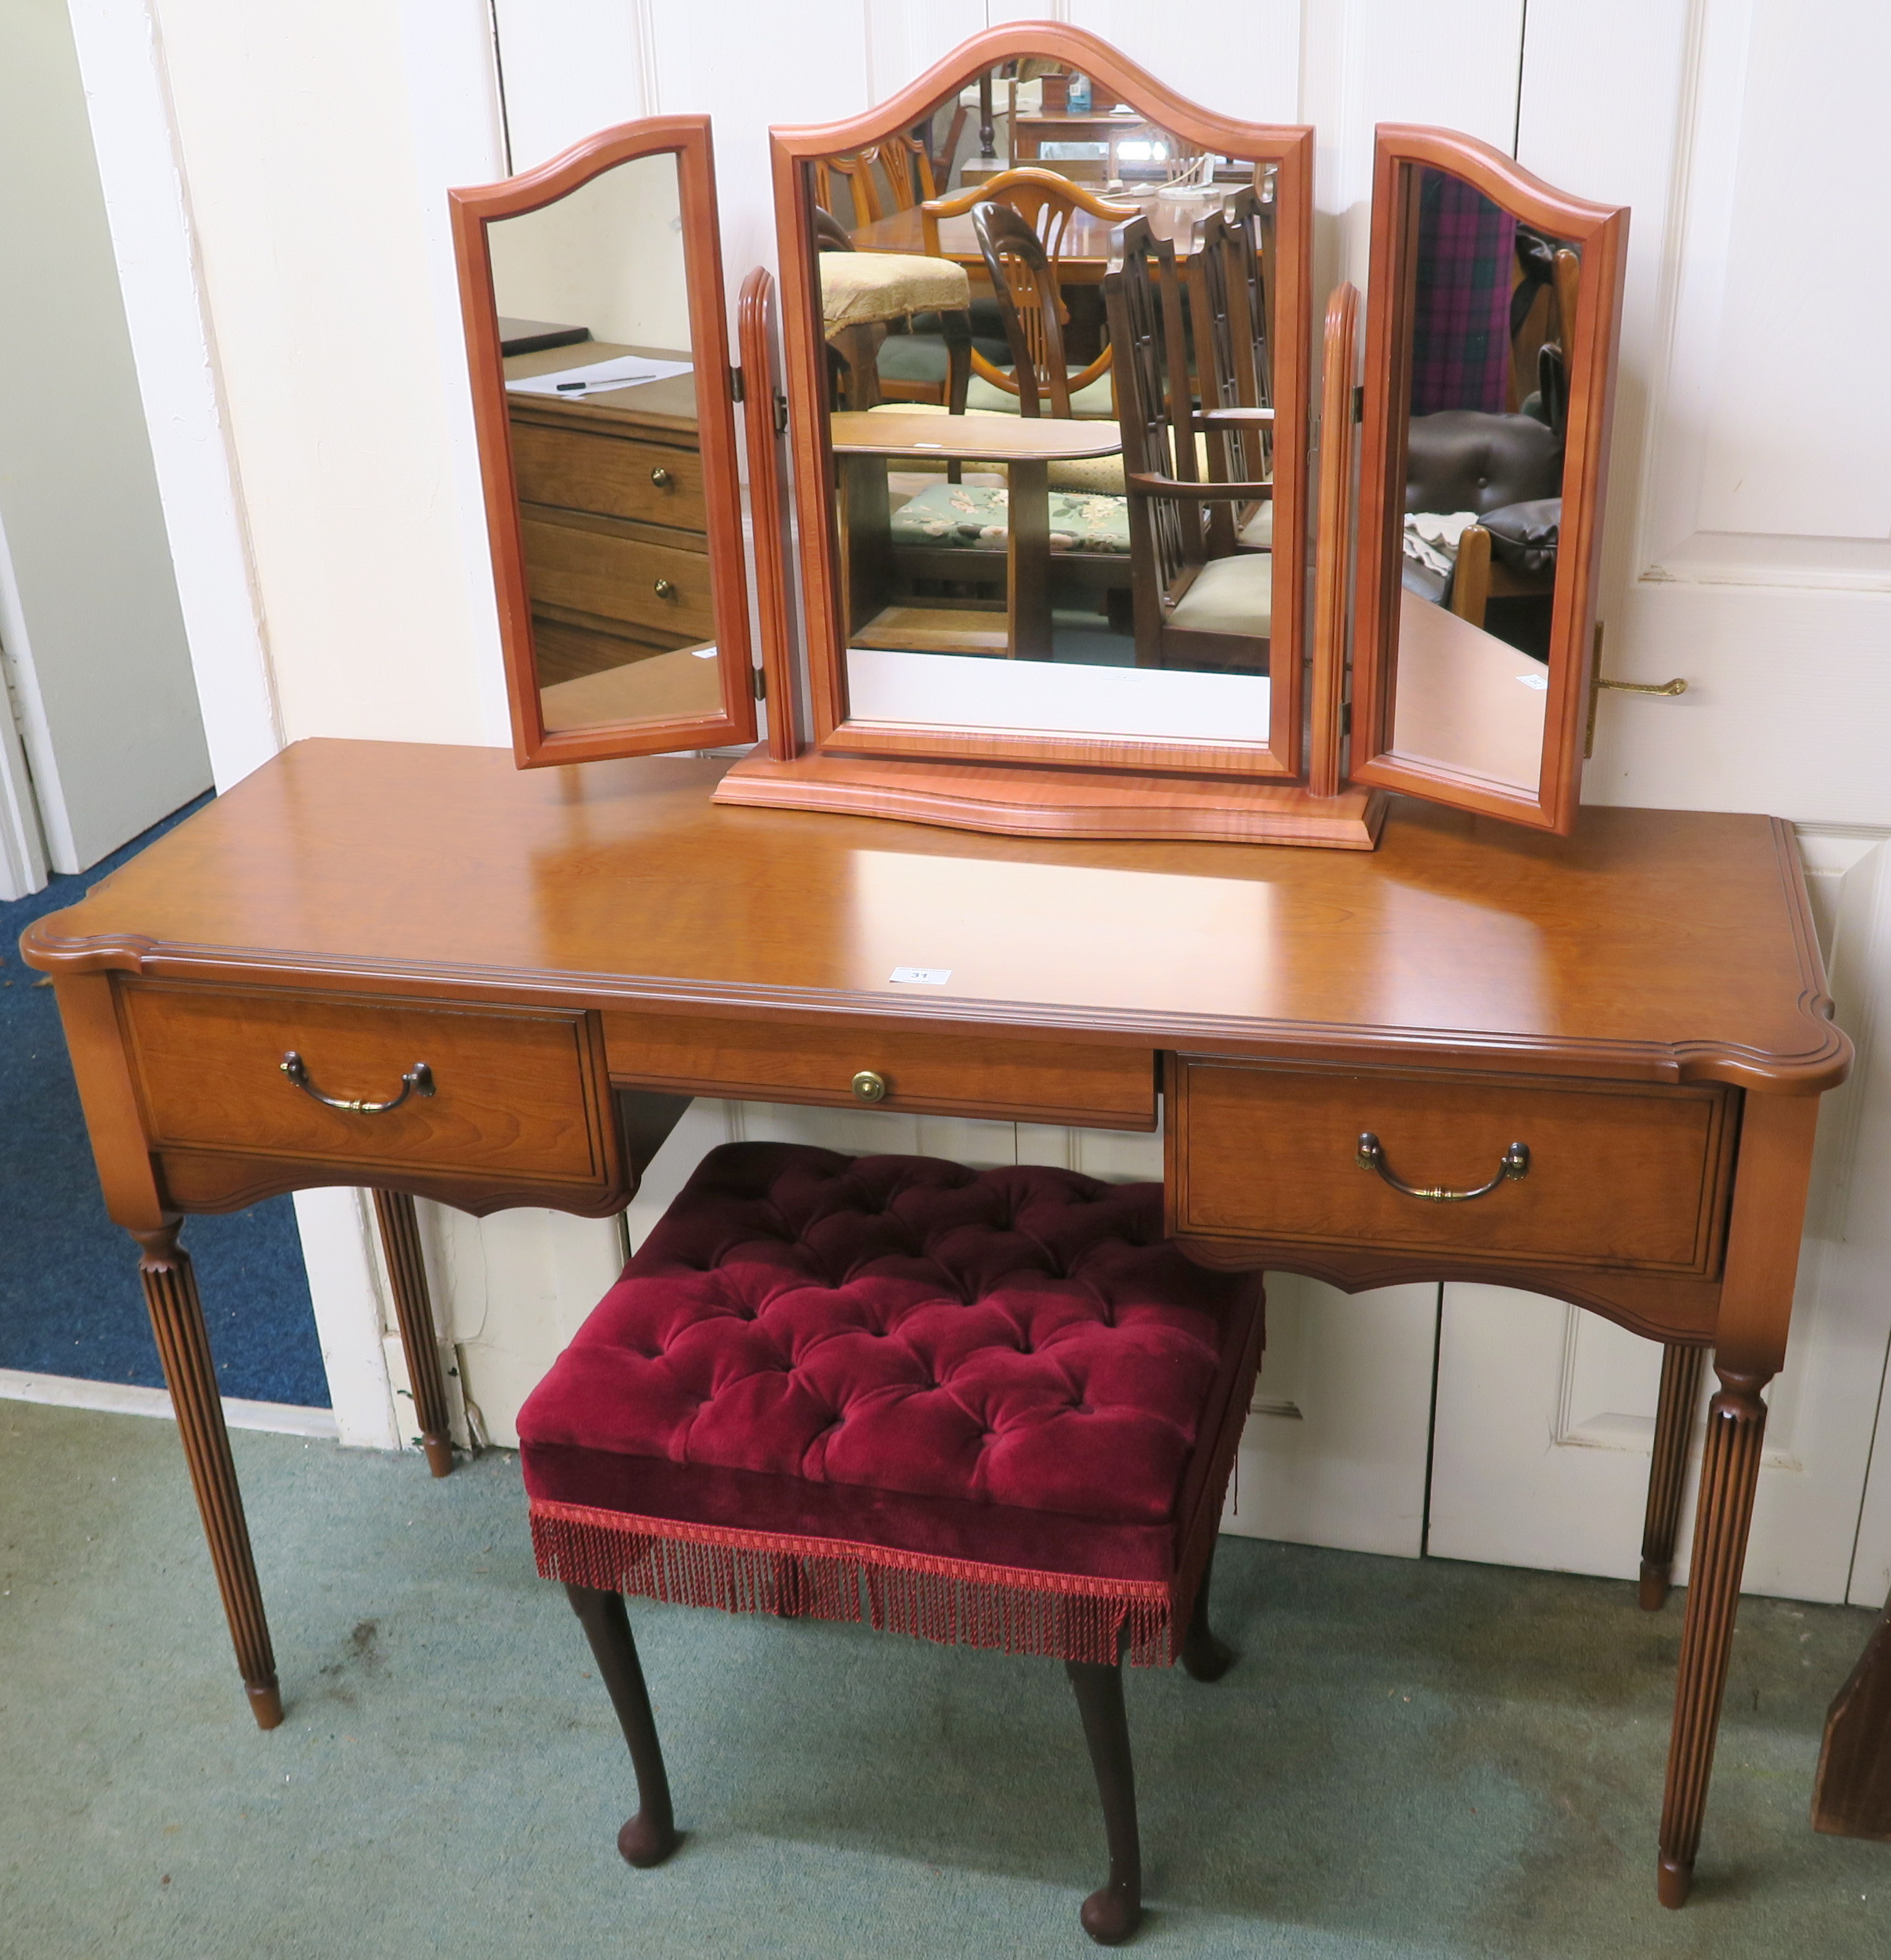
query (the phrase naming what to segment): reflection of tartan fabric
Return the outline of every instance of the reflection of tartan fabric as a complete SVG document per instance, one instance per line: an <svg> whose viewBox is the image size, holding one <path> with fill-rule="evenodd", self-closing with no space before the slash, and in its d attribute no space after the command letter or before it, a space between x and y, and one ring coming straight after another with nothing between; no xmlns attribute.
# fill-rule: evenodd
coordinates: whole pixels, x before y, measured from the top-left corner
<svg viewBox="0 0 1891 1960"><path fill-rule="evenodd" d="M1509 358L1508 313L1514 255L1515 221L1466 182L1440 171L1426 170L1421 186L1413 331L1411 412L1415 416L1453 409L1502 413L1507 408Z"/></svg>

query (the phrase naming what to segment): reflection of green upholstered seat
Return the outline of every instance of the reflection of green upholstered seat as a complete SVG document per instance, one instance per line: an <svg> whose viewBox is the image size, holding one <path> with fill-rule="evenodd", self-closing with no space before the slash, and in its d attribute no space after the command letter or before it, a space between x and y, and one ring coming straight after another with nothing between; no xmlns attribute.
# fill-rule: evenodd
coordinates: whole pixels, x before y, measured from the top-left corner
<svg viewBox="0 0 1891 1960"><path fill-rule="evenodd" d="M1169 628L1187 631L1266 638L1270 636L1272 553L1244 552L1205 562L1168 613L1166 623Z"/></svg>
<svg viewBox="0 0 1891 1960"><path fill-rule="evenodd" d="M891 530L894 544L991 551L1003 549L1008 527L1008 492L1001 488L939 483L923 490L892 513ZM1051 552L1076 552L1127 556L1130 547L1126 498L1053 491L1048 495Z"/></svg>
<svg viewBox="0 0 1891 1960"><path fill-rule="evenodd" d="M881 344L876 359L880 381L945 385L949 376L948 350L937 329L928 331L922 323L937 315L917 315L911 332L893 332ZM995 365L1009 360L1008 344L1002 340L980 336L974 330L972 346ZM990 387L974 376L972 387ZM898 405L901 410L911 409L915 404L902 402Z"/></svg>
<svg viewBox="0 0 1891 1960"><path fill-rule="evenodd" d="M1110 374L1107 372L1072 396L1071 401L1073 417L1079 419L1113 419L1115 414ZM967 399L968 408L990 409L1016 415L1019 411L1019 397L974 373L971 382ZM1084 371L1080 368L1073 368L1069 371L1073 377ZM1049 410L1041 401L1041 412L1047 414Z"/></svg>

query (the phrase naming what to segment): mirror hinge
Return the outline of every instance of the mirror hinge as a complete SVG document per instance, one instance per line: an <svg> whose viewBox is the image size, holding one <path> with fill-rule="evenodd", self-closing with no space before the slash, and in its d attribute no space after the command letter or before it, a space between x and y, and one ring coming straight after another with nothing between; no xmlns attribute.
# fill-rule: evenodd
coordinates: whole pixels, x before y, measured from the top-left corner
<svg viewBox="0 0 1891 1960"><path fill-rule="evenodd" d="M752 670L752 686L755 698L758 701L765 701L767 695L765 670L758 666Z"/></svg>
<svg viewBox="0 0 1891 1960"><path fill-rule="evenodd" d="M1362 423L1363 418L1365 389L1362 383L1355 386L1352 396L1353 419L1355 423Z"/></svg>
<svg viewBox="0 0 1891 1960"><path fill-rule="evenodd" d="M777 391L774 396L774 417L775 430L777 434L786 434L788 425L788 406L785 393Z"/></svg>
<svg viewBox="0 0 1891 1960"><path fill-rule="evenodd" d="M732 399L739 404L745 400L743 370L739 366L732 366L729 371Z"/></svg>
<svg viewBox="0 0 1891 1960"><path fill-rule="evenodd" d="M1340 718L1340 732L1343 736L1349 736L1352 731L1352 704L1349 701L1342 705Z"/></svg>

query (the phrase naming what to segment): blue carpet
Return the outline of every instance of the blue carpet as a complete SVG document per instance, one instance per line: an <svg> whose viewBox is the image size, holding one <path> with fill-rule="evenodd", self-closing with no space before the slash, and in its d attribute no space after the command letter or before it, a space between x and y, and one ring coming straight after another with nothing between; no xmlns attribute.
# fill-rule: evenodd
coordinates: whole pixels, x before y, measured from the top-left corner
<svg viewBox="0 0 1891 1960"><path fill-rule="evenodd" d="M44 891L0 905L0 1368L159 1387L164 1377L142 1303L132 1242L106 1216L51 988L40 985L17 953L19 936L32 920L76 903L88 889L208 799L200 799L84 873L56 878ZM232 1215L192 1220L184 1237L197 1262L222 1392L235 1397L323 1408L330 1405L292 1205L280 1198Z"/></svg>

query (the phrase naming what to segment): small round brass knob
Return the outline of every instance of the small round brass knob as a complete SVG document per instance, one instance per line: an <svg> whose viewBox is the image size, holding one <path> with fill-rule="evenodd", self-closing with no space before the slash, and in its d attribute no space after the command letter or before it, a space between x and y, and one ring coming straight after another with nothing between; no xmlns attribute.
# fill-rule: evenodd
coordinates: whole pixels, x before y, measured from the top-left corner
<svg viewBox="0 0 1891 1960"><path fill-rule="evenodd" d="M672 486L674 481L672 473L665 468L659 466L653 468L650 476L653 485L659 488L667 488Z"/></svg>
<svg viewBox="0 0 1891 1960"><path fill-rule="evenodd" d="M677 588L674 583L667 578L659 578L655 582L653 588L655 594L659 599L667 600L672 600L677 597Z"/></svg>
<svg viewBox="0 0 1891 1960"><path fill-rule="evenodd" d="M889 1086L885 1078L876 1071L864 1070L856 1074L852 1079L851 1087L854 1096L863 1103L876 1104L883 1101L889 1093Z"/></svg>

